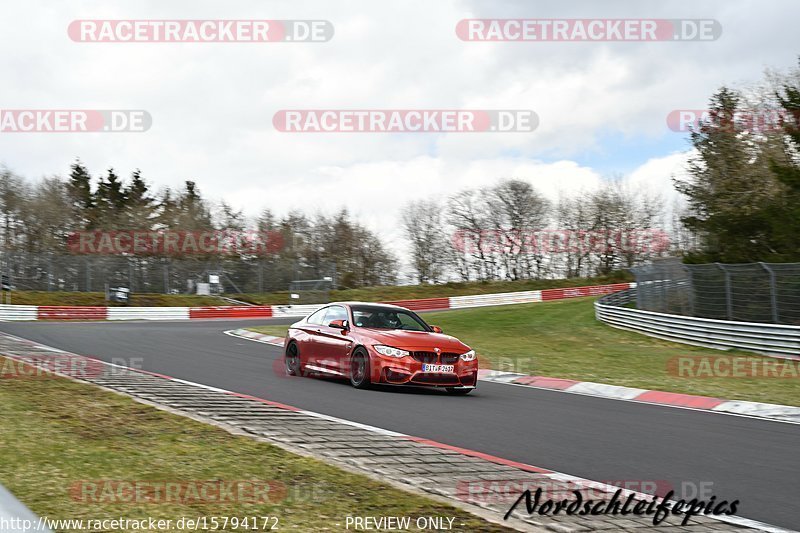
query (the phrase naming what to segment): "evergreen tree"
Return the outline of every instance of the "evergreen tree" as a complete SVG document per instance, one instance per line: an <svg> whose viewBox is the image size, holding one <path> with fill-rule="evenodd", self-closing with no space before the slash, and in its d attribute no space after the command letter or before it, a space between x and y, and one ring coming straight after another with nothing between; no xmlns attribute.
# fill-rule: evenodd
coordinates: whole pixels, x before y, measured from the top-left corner
<svg viewBox="0 0 800 533"><path fill-rule="evenodd" d="M781 261L800 261L800 79L796 85L788 84L784 85L782 93L776 95L784 111L783 128L784 153L780 161L773 159L771 163L771 169L783 187L783 191L771 212L771 219L773 240L772 245L775 255L774 259Z"/></svg>
<svg viewBox="0 0 800 533"><path fill-rule="evenodd" d="M736 121L737 112L741 112L741 97L732 90L723 87L712 97L710 105L710 118L691 134L691 142L698 155L689 163L689 180L676 182L676 188L688 198L690 214L682 219L684 223L703 238L703 255L699 259L704 261L741 262L759 261L769 254L770 226L767 211L778 191L778 184L769 169L767 157L763 154L753 136L743 134Z"/></svg>
<svg viewBox="0 0 800 533"><path fill-rule="evenodd" d="M133 229L150 229L152 225L155 212L155 202L154 198L150 196L148 185L141 176L140 170L136 169L132 174L131 181L125 189L123 193L126 200L126 223L128 228Z"/></svg>
<svg viewBox="0 0 800 533"><path fill-rule="evenodd" d="M94 225L95 219L94 206L94 200L91 188L91 177L86 168L80 160L76 159L75 163L70 166L71 170L67 186L67 192L70 202L74 220L78 229L91 229Z"/></svg>
<svg viewBox="0 0 800 533"><path fill-rule="evenodd" d="M124 215L127 199L123 184L112 168L109 168L105 177L100 179L97 189L94 195L94 201L98 226L105 229L120 229L120 225L125 222Z"/></svg>

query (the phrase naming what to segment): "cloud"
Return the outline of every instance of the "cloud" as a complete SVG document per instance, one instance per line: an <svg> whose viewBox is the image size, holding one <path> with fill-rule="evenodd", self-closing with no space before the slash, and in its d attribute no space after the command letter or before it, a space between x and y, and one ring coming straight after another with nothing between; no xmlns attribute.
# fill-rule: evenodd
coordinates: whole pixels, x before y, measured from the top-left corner
<svg viewBox="0 0 800 533"><path fill-rule="evenodd" d="M145 109L154 117L151 130L137 134L0 134L1 161L30 178L65 172L79 155L95 174L113 165L122 175L138 168L156 186L176 186L193 178L207 196L223 198L253 215L267 206L277 210L349 207L400 249L401 236L393 215L404 201L422 197L443 198L459 188L486 185L503 176L527 179L547 194L588 186L600 179L592 155L614 153L619 136L665 143L663 154L625 152L624 168L636 168L629 179L671 194L668 177L683 156L674 152L674 134L666 129L665 118L672 109L703 107L717 86L758 79L764 66L784 68L795 64L798 51L786 45L800 16L800 4L794 1L718 0L690 3L610 1L516 1L500 3L471 0L372 2L368 0L288 2L239 1L232 5L210 0L179 3L144 0L135 3L94 0L59 3L34 0L6 5L0 25L0 66L7 75L0 87L0 105L4 108L63 108ZM68 40L67 25L79 18L123 18L330 19L336 30L333 40L323 44L82 44ZM287 134L274 131L271 121L276 110L295 108L533 109L540 117L540 127L532 134ZM723 26L722 38L714 42L594 43L469 43L455 36L457 20L473 17L519 17L716 18Z"/></svg>

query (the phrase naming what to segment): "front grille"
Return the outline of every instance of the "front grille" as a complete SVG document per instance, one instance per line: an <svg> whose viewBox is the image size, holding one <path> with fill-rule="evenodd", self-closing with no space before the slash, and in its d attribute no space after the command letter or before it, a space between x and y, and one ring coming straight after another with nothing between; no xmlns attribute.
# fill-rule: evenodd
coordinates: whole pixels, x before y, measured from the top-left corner
<svg viewBox="0 0 800 533"><path fill-rule="evenodd" d="M442 353L441 356L441 360L442 364L455 364L459 359L460 355L455 353Z"/></svg>
<svg viewBox="0 0 800 533"><path fill-rule="evenodd" d="M455 375L451 374L434 374L420 373L415 375L411 382L414 382L424 384L449 385L460 385L461 383Z"/></svg>
<svg viewBox="0 0 800 533"><path fill-rule="evenodd" d="M416 351L412 353L412 357L417 361L422 363L431 364L438 364L438 355L433 352Z"/></svg>

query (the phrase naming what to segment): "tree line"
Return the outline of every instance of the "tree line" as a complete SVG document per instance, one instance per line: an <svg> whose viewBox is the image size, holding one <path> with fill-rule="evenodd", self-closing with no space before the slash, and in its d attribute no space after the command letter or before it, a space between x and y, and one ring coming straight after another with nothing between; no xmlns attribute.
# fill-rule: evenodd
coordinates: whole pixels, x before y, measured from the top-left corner
<svg viewBox="0 0 800 533"><path fill-rule="evenodd" d="M246 250L228 253L222 258L210 254L171 254L170 261L206 263L224 258L225 269L240 270L255 263L271 277L267 287L284 289L294 279L318 279L335 276L338 286L349 287L391 284L397 280L397 260L377 235L344 210L331 214L308 214L296 209L280 217L267 208L253 220L225 202L213 202L203 196L194 181L186 181L178 191L167 187L155 192L137 169L125 181L112 168L95 179L80 160L71 165L68 177L51 176L32 184L5 167L0 169L0 212L2 216L2 248L6 255L59 257L69 253L73 235L80 232L131 230L166 232L224 231L231 233L277 236L281 246L265 248L271 252L255 256ZM136 256L138 270L158 264L165 258ZM198 266L191 271L196 274L203 270Z"/></svg>
<svg viewBox="0 0 800 533"><path fill-rule="evenodd" d="M669 253L672 248L666 228L667 212L662 198L645 190L629 188L620 177L607 180L597 189L563 194L554 202L547 199L527 181L516 179L502 180L490 186L463 190L445 200L423 200L412 202L405 207L402 214L403 226L411 247L412 266L420 283L441 281L454 275L461 280L508 280L582 277L607 274Z"/></svg>

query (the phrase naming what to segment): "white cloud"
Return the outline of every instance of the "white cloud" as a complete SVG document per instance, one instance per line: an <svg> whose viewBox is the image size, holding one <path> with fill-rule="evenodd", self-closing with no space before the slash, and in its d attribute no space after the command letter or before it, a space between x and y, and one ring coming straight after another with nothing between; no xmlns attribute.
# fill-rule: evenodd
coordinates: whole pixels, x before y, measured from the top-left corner
<svg viewBox="0 0 800 533"><path fill-rule="evenodd" d="M424 196L443 197L463 187L485 185L500 177L526 178L546 193L589 186L600 178L597 171L570 160L588 161L606 140L620 134L632 139L666 140L663 155L624 154L631 180L671 194L669 176L683 155L674 152L674 134L666 130L665 117L673 109L702 107L718 85L758 79L764 66L794 66L799 49L792 49L800 7L795 1L708 0L701 3L606 1L485 2L481 0L374 2L368 0L287 2L240 1L233 4L207 0L189 2L84 0L67 3L31 1L6 4L0 26L0 66L6 74L0 88L1 108L105 108L149 110L154 127L144 134L0 134L0 160L27 177L64 172L77 155L97 174L111 165L125 175L138 166L153 184L175 186L193 178L209 197L222 197L253 215L266 206L281 211L295 206L330 210L344 204L398 246L401 239L393 215L404 201ZM534 109L541 118L540 128L532 134L286 134L273 131L272 114L284 108L445 108ZM78 18L216 18L327 19L336 29L334 39L324 44L84 44L67 39L66 25ZM469 17L519 17L716 18L723 26L723 37L712 43L467 43L455 38L455 23Z"/></svg>

